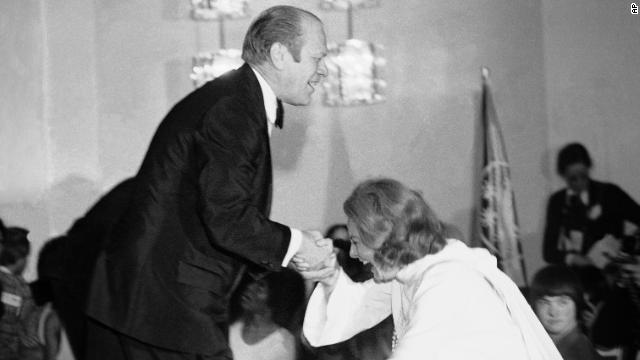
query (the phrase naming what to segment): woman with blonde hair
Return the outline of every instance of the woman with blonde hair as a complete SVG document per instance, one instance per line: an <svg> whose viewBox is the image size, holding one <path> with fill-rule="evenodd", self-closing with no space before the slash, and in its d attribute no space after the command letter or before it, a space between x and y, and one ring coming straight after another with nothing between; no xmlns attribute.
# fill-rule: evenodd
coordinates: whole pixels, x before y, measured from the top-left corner
<svg viewBox="0 0 640 360"><path fill-rule="evenodd" d="M304 333L311 346L321 346L339 342L375 325L389 315L393 315L395 330L392 359L509 359L561 359L551 340L514 283L496 267L496 259L485 250L468 248L462 241L446 237L447 231L419 193L392 179L373 179L359 184L344 204L351 244L350 255L372 265L373 279L363 283L355 283L348 278L332 258L325 265L337 269L332 275L322 279L309 300L304 323ZM306 264L300 259L294 259L297 265L304 268Z"/></svg>

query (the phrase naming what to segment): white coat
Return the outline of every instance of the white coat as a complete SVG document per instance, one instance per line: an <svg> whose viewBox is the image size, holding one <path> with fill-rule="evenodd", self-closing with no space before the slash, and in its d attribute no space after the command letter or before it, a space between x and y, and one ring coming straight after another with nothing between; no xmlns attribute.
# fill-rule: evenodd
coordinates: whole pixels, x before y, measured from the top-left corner
<svg viewBox="0 0 640 360"><path fill-rule="evenodd" d="M333 292L326 294L324 285L319 285L312 294L306 312L303 328L304 334L312 346L327 345L343 341L364 330L372 327L392 313L397 341L390 359L397 360L423 359L432 360L450 359L525 360L561 360L560 354L515 284L497 268L495 258L484 249L470 248L458 240L448 239L446 247L436 254L426 256L404 267L392 282L376 283L372 280L362 283L354 283L341 270Z"/></svg>

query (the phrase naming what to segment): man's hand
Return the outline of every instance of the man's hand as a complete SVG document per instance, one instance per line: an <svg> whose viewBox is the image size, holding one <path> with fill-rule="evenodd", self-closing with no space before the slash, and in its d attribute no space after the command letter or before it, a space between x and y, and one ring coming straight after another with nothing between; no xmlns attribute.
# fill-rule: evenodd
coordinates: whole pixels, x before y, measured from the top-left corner
<svg viewBox="0 0 640 360"><path fill-rule="evenodd" d="M298 259L298 263L304 262L309 269L314 269L322 267L321 263L333 253L333 243L331 239L323 239L322 234L316 231L302 231L303 238L299 250L293 257ZM294 263L299 272L301 270L297 267L297 263Z"/></svg>
<svg viewBox="0 0 640 360"><path fill-rule="evenodd" d="M336 283L339 272L339 267L335 251L319 265L314 268L310 268L308 264L302 259L295 256L292 260L295 267L304 279L322 283L327 288L329 293Z"/></svg>

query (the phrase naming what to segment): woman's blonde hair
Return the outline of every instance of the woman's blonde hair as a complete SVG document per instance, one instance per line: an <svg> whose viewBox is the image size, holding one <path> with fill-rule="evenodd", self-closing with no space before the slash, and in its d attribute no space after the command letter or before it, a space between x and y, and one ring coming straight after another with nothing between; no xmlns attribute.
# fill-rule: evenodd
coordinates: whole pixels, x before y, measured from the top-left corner
<svg viewBox="0 0 640 360"><path fill-rule="evenodd" d="M344 212L356 227L365 246L375 249L374 258L377 266L384 270L391 269L399 269L428 254L433 254L438 252L445 246L444 227L433 211L418 192L410 189L396 180L385 178L366 180L358 185L343 205Z"/></svg>

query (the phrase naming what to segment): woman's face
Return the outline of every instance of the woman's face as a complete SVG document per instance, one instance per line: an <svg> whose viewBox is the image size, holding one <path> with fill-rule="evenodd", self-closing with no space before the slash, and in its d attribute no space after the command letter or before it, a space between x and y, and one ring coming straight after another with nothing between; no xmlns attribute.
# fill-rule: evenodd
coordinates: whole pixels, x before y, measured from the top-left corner
<svg viewBox="0 0 640 360"><path fill-rule="evenodd" d="M382 275L383 273L374 260L375 250L363 243L357 228L353 222L350 219L347 223L347 225L349 236L349 240L351 243L349 256L351 257L360 260L364 265L371 264L372 273L375 280L384 280Z"/></svg>
<svg viewBox="0 0 640 360"><path fill-rule="evenodd" d="M535 303L535 311L543 326L550 335L563 335L574 329L577 325L577 314L575 302L568 295L560 295L558 296L545 296L539 299Z"/></svg>
<svg viewBox="0 0 640 360"><path fill-rule="evenodd" d="M260 314L265 313L268 309L268 303L269 291L267 282L263 279L250 283L244 290L241 295L241 306L244 311L256 314Z"/></svg>

